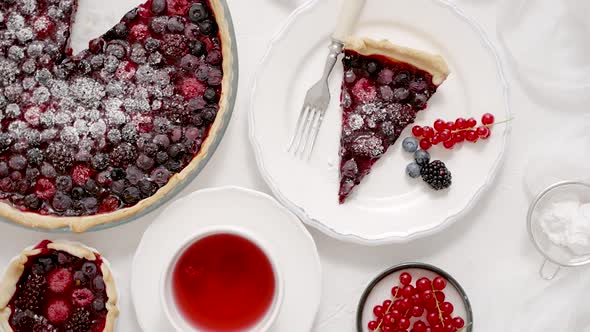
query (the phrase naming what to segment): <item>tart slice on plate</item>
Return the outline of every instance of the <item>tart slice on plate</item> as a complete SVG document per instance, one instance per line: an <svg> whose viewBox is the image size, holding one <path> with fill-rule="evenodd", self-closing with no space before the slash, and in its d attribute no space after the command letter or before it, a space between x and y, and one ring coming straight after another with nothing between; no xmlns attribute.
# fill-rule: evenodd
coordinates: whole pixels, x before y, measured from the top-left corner
<svg viewBox="0 0 590 332"><path fill-rule="evenodd" d="M414 122L417 112L426 108L428 101L447 77L449 72L446 62L440 55L434 55L421 51L395 45L385 40L379 41L363 38L349 38L345 44L343 63L344 67L344 76L342 85L341 104L343 110L340 155L340 179L339 200L342 204L354 189L370 171L372 167L396 141L405 127Z"/></svg>
<svg viewBox="0 0 590 332"><path fill-rule="evenodd" d="M77 243L44 241L33 248L26 249L10 263L4 276L0 283L0 327L6 332L29 332L33 331L52 332L72 331L77 332L109 332L114 330L114 324L119 312L117 305L117 294L115 284L107 262L100 254L93 249Z"/></svg>

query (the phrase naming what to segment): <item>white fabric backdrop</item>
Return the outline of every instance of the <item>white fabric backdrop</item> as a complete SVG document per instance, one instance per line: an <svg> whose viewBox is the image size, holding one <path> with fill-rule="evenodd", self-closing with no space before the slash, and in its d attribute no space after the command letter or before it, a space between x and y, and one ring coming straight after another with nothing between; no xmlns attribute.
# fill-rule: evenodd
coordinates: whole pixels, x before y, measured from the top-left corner
<svg viewBox="0 0 590 332"><path fill-rule="evenodd" d="M542 260L528 240L525 225L525 217L529 199L522 184L529 149L550 137L557 128L574 124L580 114L555 111L529 99L515 79L513 72L506 70L511 86L511 103L515 117L505 162L494 186L471 213L441 234L409 244L370 248L338 242L310 229L317 243L322 261L324 275L323 302L315 324L315 331L353 331L357 301L367 282L376 274L389 266L406 261L423 261L439 266L454 275L464 286L473 304L477 332L510 331L515 325L515 318L520 317L525 303L531 298L559 280L549 283L539 279L537 272ZM224 185L237 185L269 192L258 173L247 136L247 99L253 73L271 37L294 7L295 0L229 0L237 32L240 58L240 87L234 116L219 149L197 180L186 189L184 194L200 188ZM129 279L132 257L143 232L157 212L140 220L111 230L79 236L66 236L86 243L99 249L112 262L121 295L121 316L118 323L118 331L131 332L139 331L129 295ZM124 14L125 10L119 10L123 1L130 9L140 0L80 0L79 22L74 31L74 48L79 51L85 44L79 37L81 31L98 35ZM4 267L12 257L23 248L44 238L60 238L55 236L24 230L11 225L0 224L0 268ZM468 15L476 18L497 46L496 23L499 0L458 0L458 4ZM545 300L546 306L541 306L536 315L541 316L553 313L550 300ZM564 270L559 278L566 278L586 270Z"/></svg>

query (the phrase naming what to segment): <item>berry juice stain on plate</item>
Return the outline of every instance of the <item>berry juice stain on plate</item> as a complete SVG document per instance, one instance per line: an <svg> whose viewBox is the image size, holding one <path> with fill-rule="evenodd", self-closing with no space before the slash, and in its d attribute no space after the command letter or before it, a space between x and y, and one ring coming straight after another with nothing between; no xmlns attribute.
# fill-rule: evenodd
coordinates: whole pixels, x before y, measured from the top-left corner
<svg viewBox="0 0 590 332"><path fill-rule="evenodd" d="M172 293L178 308L187 321L197 328L215 331L240 331L253 326L265 316L272 305L276 290L275 272L269 258L256 244L241 236L230 234L214 234L201 239L189 246L179 258L172 275Z"/></svg>
<svg viewBox="0 0 590 332"><path fill-rule="evenodd" d="M380 332L395 331L411 331L422 332L429 331L452 332L472 332L473 320L471 307L468 299L460 285L447 273L433 266L417 263L409 263L394 267L377 276L369 285L360 300L357 315L357 332L374 331Z"/></svg>

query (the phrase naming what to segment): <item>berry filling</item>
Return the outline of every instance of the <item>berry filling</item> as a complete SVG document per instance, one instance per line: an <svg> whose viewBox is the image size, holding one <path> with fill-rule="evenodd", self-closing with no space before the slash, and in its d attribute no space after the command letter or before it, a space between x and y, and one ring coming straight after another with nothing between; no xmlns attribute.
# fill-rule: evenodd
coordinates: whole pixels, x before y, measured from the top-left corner
<svg viewBox="0 0 590 332"><path fill-rule="evenodd" d="M208 0L150 0L127 13L120 22L102 36L89 42L89 48L74 56L68 46L71 26L77 7L77 0L20 0L0 1L0 199L23 211L60 216L80 216L106 213L132 206L156 193L175 174L183 170L199 152L217 115L223 75L221 42L214 13Z"/></svg>
<svg viewBox="0 0 590 332"><path fill-rule="evenodd" d="M353 189L369 173L372 166L398 138L406 126L414 122L417 112L425 108L428 100L437 91L437 86L432 83L432 76L427 72L411 65L378 55L362 55L350 50L345 50L344 63L344 79L342 84L341 105L343 109L343 119L340 155L341 159L339 200L342 204Z"/></svg>
<svg viewBox="0 0 590 332"><path fill-rule="evenodd" d="M107 313L105 302L108 298L101 270L102 260L98 254L96 260L92 261L74 256L66 252L48 248L49 241L44 241L35 248L42 250L39 254L29 257L17 286L16 291L8 306L11 310L9 321L10 325L15 332L43 331L48 332L75 331L83 332L88 331L102 331L105 326Z"/></svg>

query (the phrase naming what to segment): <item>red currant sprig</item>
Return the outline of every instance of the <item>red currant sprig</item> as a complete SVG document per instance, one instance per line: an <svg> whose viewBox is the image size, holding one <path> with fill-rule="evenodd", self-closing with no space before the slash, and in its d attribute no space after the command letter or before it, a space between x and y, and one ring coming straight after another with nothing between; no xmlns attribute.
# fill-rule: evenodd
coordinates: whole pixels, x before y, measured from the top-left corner
<svg viewBox="0 0 590 332"><path fill-rule="evenodd" d="M443 277L438 276L432 280L426 278L421 278L416 281L415 286L411 285L412 277L408 272L404 272L399 276L400 285L394 286L391 290L392 299L388 299L373 308L373 312L376 318L368 323L369 331L388 332L430 332L458 332L463 330L466 322L460 317L451 317L455 307L449 302L445 302L445 295L444 290L447 284Z"/></svg>
<svg viewBox="0 0 590 332"><path fill-rule="evenodd" d="M496 125L510 121L510 120L495 122L494 115L487 113L482 116L481 121L482 125L477 127L477 121L473 118L465 119L460 117L454 121L445 121L441 119L436 120L432 127L428 126L413 126L412 133L416 138L420 138L419 144L421 149L427 150L434 146L442 143L443 147L447 149L451 149L456 145L466 140L473 143L477 142L479 139L486 140L491 136L491 128Z"/></svg>

